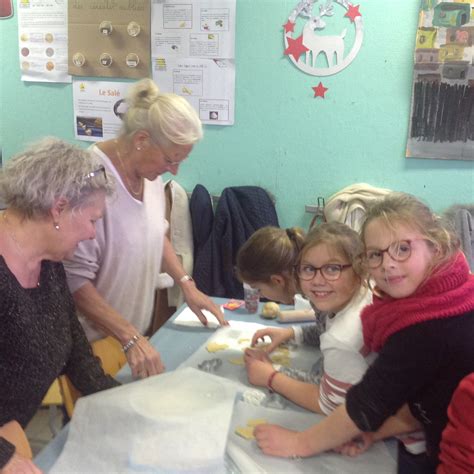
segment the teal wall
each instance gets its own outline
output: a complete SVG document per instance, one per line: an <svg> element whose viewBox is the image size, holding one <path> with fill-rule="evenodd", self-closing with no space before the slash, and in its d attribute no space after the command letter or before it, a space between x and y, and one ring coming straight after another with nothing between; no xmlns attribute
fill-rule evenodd
<svg viewBox="0 0 474 474"><path fill-rule="evenodd" d="M419 0L360 0L360 9L364 19L364 40L360 53L352 64L339 74L321 79L329 89L324 100L313 98L311 87L317 85L320 79L300 72L283 54L282 27L298 0L237 0L236 79L236 125L229 127L205 126L205 137L182 168L177 179L189 191L198 183L204 184L212 193L219 193L225 186L256 185L265 187L275 195L281 225L307 225L310 217L304 210L304 205L314 203L318 195L326 197L350 184L359 182L414 193L426 201L439 212L454 203L474 202L474 183L473 162L411 159L404 159L409 116L414 46ZM0 20L1 108L0 143L3 149L4 160L22 148L25 143L44 135L54 135L73 141L72 85L21 82L18 62L17 16L7 20Z"/></svg>

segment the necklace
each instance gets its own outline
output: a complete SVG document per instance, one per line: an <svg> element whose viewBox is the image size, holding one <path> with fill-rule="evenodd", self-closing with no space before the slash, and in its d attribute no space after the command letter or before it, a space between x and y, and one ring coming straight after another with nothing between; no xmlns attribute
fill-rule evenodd
<svg viewBox="0 0 474 474"><path fill-rule="evenodd" d="M134 190L129 179L128 174L122 160L117 140L114 140L116 153L120 163L120 165L123 171L126 182L128 186L128 188L134 196L138 197L142 196L143 190L144 182L143 178L140 178L140 185L138 191Z"/></svg>
<svg viewBox="0 0 474 474"><path fill-rule="evenodd" d="M11 228L11 224L7 218L6 211L4 211L3 214L3 220L7 227L6 231L8 235L15 245L17 252L23 259L27 260L27 258L20 243L19 242L14 232ZM38 274L36 286L39 287L40 285L40 277Z"/></svg>

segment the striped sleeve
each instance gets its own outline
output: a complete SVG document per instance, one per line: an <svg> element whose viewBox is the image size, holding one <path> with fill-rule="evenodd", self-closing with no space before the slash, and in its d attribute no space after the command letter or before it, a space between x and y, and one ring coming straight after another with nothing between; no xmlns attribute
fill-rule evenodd
<svg viewBox="0 0 474 474"><path fill-rule="evenodd" d="M354 348L345 344L328 334L324 334L321 347L324 361L323 372L320 388L320 399L319 401L321 409L326 415L330 414L336 407L345 402L347 393L350 388L361 380L368 367L368 362L361 353Z"/></svg>
<svg viewBox="0 0 474 474"><path fill-rule="evenodd" d="M320 385L320 399L319 401L320 407L324 414L328 415L344 402L347 392L352 385L352 384L341 381L331 377L326 373L324 373Z"/></svg>

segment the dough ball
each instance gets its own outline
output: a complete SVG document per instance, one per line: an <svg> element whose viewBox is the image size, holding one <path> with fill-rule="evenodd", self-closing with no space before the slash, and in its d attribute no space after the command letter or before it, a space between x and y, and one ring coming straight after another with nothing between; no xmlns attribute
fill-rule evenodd
<svg viewBox="0 0 474 474"><path fill-rule="evenodd" d="M269 319L273 319L277 317L280 311L280 308L278 304L274 302L268 302L263 305L262 311L261 313L262 317Z"/></svg>

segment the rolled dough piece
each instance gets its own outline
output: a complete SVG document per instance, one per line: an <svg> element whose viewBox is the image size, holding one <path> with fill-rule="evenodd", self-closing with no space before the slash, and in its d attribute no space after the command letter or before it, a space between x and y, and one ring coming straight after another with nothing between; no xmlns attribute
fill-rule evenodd
<svg viewBox="0 0 474 474"><path fill-rule="evenodd" d="M211 342L209 343L208 343L206 348L208 352L213 353L223 350L227 349L230 346L227 344L222 344L215 342Z"/></svg>

